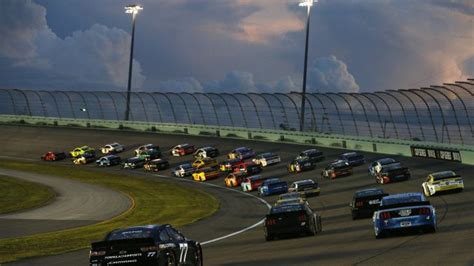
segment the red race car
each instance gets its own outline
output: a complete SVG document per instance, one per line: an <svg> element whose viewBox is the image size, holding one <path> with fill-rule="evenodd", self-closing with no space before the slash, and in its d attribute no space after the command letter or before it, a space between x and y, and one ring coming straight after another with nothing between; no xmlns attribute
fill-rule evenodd
<svg viewBox="0 0 474 266"><path fill-rule="evenodd" d="M45 161L57 161L62 160L66 158L66 154L63 152L53 152L52 151L45 153L42 157L41 155L41 159Z"/></svg>
<svg viewBox="0 0 474 266"><path fill-rule="evenodd" d="M195 151L196 150L194 145L188 144L180 144L173 147L170 152L172 156L184 156L189 154L193 154Z"/></svg>

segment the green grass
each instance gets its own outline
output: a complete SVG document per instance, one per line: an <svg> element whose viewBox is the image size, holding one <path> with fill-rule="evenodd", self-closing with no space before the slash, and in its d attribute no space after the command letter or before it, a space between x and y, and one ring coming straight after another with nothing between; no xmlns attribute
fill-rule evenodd
<svg viewBox="0 0 474 266"><path fill-rule="evenodd" d="M114 229L137 225L152 224L156 223L163 224L168 223L178 227L191 223L213 214L220 207L217 199L210 195L201 191L179 186L171 183L159 181L151 181L144 178L126 175L112 174L54 165L49 165L11 161L0 161L0 167L25 171L32 169L37 173L74 179L82 182L101 185L124 193L132 199L134 204L128 211L110 220L91 225L58 231L17 238L0 239L0 263L9 262L32 257L58 254L90 247L90 243L101 239L108 232Z"/></svg>
<svg viewBox="0 0 474 266"><path fill-rule="evenodd" d="M55 197L55 193L53 190L46 186L32 182L0 175L0 214L8 213L38 207L44 205L49 202Z"/></svg>

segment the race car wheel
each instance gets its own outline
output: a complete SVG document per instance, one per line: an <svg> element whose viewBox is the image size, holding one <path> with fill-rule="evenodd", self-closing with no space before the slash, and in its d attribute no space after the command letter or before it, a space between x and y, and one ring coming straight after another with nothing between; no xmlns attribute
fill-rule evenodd
<svg viewBox="0 0 474 266"><path fill-rule="evenodd" d="M267 235L266 233L265 238L265 240L267 241L271 241L275 238L271 235Z"/></svg>
<svg viewBox="0 0 474 266"><path fill-rule="evenodd" d="M321 218L319 215L317 218L317 233L320 233L322 230L322 225Z"/></svg>
<svg viewBox="0 0 474 266"><path fill-rule="evenodd" d="M423 192L426 197L430 197L431 195L429 191L424 187L423 188Z"/></svg>
<svg viewBox="0 0 474 266"><path fill-rule="evenodd" d="M178 260L177 262L176 256L173 250L169 250L167 256L166 254L165 263L164 265L169 266L174 266L178 265Z"/></svg>
<svg viewBox="0 0 474 266"><path fill-rule="evenodd" d="M375 235L376 240L377 239L381 239L385 237L385 233L382 231L379 232L379 233Z"/></svg>
<svg viewBox="0 0 474 266"><path fill-rule="evenodd" d="M203 259L202 248L200 244L197 244L194 256L194 265L197 266L202 266L203 264Z"/></svg>

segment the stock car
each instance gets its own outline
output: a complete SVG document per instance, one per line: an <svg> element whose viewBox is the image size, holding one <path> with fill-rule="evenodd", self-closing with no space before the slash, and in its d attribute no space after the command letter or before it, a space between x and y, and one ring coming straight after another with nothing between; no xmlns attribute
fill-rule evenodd
<svg viewBox="0 0 474 266"><path fill-rule="evenodd" d="M107 144L102 147L101 150L102 153L105 154L119 153L125 151L124 146L118 143L114 142L114 143Z"/></svg>
<svg viewBox="0 0 474 266"><path fill-rule="evenodd" d="M348 162L344 160L337 160L328 164L322 172L321 174L323 178L329 178L334 179L341 176L348 176L352 174L352 166L350 166Z"/></svg>
<svg viewBox="0 0 474 266"><path fill-rule="evenodd" d="M265 152L267 153L263 153L256 155L256 156L252 161L262 167L266 167L266 166L279 163L281 160L280 156L272 152Z"/></svg>
<svg viewBox="0 0 474 266"><path fill-rule="evenodd" d="M409 169L407 167L403 167L400 163L394 163L392 164L384 165L378 174L376 174L375 178L377 183L384 184L388 183L408 180L411 176Z"/></svg>
<svg viewBox="0 0 474 266"><path fill-rule="evenodd" d="M233 170L236 165L236 164L241 162L241 159L237 158L234 159L221 161L219 164L219 167L220 171L225 172L233 172Z"/></svg>
<svg viewBox="0 0 474 266"><path fill-rule="evenodd" d="M288 167L288 171L291 173L299 173L301 172L315 169L316 166L314 162L312 162L309 158L305 157L303 158L299 158L295 159L289 163Z"/></svg>
<svg viewBox="0 0 474 266"><path fill-rule="evenodd" d="M238 147L227 154L227 158L230 159L240 158L242 160L249 159L255 157L256 154L255 153L251 148L245 147Z"/></svg>
<svg viewBox="0 0 474 266"><path fill-rule="evenodd" d="M169 163L167 160L163 159L153 159L155 160L147 161L144 165L144 169L147 171L157 172L161 170L164 170L169 168Z"/></svg>
<svg viewBox="0 0 474 266"><path fill-rule="evenodd" d="M224 180L226 187L236 187L240 186L245 177L249 176L244 172L235 172L233 173L229 173Z"/></svg>
<svg viewBox="0 0 474 266"><path fill-rule="evenodd" d="M87 153L85 153L81 155L73 158L73 164L78 165L87 164L95 161L96 159L96 158L95 154Z"/></svg>
<svg viewBox="0 0 474 266"><path fill-rule="evenodd" d="M197 169L193 167L191 163L184 163L186 164L182 164L177 167L173 169L172 174L176 177L181 177L192 176L192 173Z"/></svg>
<svg viewBox="0 0 474 266"><path fill-rule="evenodd" d="M74 158L77 157L78 157L86 153L89 154L95 154L95 149L88 146L81 146L83 147L78 147L73 150L70 152L70 156Z"/></svg>
<svg viewBox="0 0 474 266"><path fill-rule="evenodd" d="M146 162L145 159L137 156L129 158L123 163L123 168L126 169L131 169L142 168Z"/></svg>
<svg viewBox="0 0 474 266"><path fill-rule="evenodd" d="M108 155L102 157L97 160L96 161L96 165L101 166L110 166L117 165L121 164L122 161L120 157L116 155Z"/></svg>
<svg viewBox="0 0 474 266"><path fill-rule="evenodd" d="M246 177L241 183L241 185L242 191L246 192L250 192L254 190L258 189L263 182L265 180L269 178L261 175L253 175L255 176Z"/></svg>
<svg viewBox="0 0 474 266"><path fill-rule="evenodd" d="M304 195L303 195L298 192L286 192L288 193L280 194L278 200L294 199L297 198L304 198Z"/></svg>
<svg viewBox="0 0 474 266"><path fill-rule="evenodd" d="M383 159L379 159L371 163L368 169L368 171L370 175L375 177L377 173L379 173L383 166L386 165L396 163L398 162L394 159L390 158L381 158Z"/></svg>
<svg viewBox="0 0 474 266"><path fill-rule="evenodd" d="M213 158L217 157L219 154L219 152L217 148L210 146L206 146L208 147L202 147L196 150L193 155L196 159Z"/></svg>
<svg viewBox="0 0 474 266"><path fill-rule="evenodd" d="M311 209L310 205L305 201L304 203L290 204L284 204L272 207L269 214L265 216L264 228L265 240L270 241L277 237L292 234L300 234L315 235L322 231L321 216Z"/></svg>
<svg viewBox="0 0 474 266"><path fill-rule="evenodd" d="M202 181L200 182L206 181L212 179L218 178L220 174L219 170L217 168L213 167L204 167L206 168L201 168L196 170L192 175L194 180L197 181Z"/></svg>
<svg viewBox="0 0 474 266"><path fill-rule="evenodd" d="M260 187L258 191L260 196L265 196L281 194L289 192L288 191L288 185L286 181L282 181L281 179L277 178L271 178L264 180Z"/></svg>
<svg viewBox="0 0 474 266"><path fill-rule="evenodd" d="M67 157L65 153L63 152L54 152L50 151L41 156L41 159L45 161L57 161L65 159Z"/></svg>
<svg viewBox="0 0 474 266"><path fill-rule="evenodd" d="M344 153L339 156L339 159L344 160L348 162L351 167L352 165L352 167L361 165L365 163L365 159L363 155L359 153L355 152L347 152L349 153Z"/></svg>
<svg viewBox="0 0 474 266"><path fill-rule="evenodd" d="M175 146L171 149L170 154L173 156L183 156L187 155L192 154L195 152L195 146L190 144L186 144L188 143L184 144L180 144Z"/></svg>
<svg viewBox="0 0 474 266"><path fill-rule="evenodd" d="M306 180L301 180L293 182L290 187L289 186L288 192L295 192L299 193L302 197L306 197L317 196L320 194L320 188L318 184L314 180L310 179L304 179Z"/></svg>
<svg viewBox="0 0 474 266"><path fill-rule="evenodd" d="M218 167L218 163L215 159L207 157L206 158L200 159L195 160L192 164L193 167L197 169L205 167Z"/></svg>
<svg viewBox="0 0 474 266"><path fill-rule="evenodd" d="M158 225L136 226L123 229L116 229L107 234L102 241L92 243L89 255L89 265L93 266L114 265L182 265L188 265L203 266L203 258L202 249L199 242L188 239L170 225L167 224L163 225Z"/></svg>
<svg viewBox="0 0 474 266"><path fill-rule="evenodd" d="M235 173L240 172L244 172L247 176L259 174L261 171L262 173L262 167L259 165L258 165L251 161L246 161L248 162L240 162L235 165L232 170L234 174Z"/></svg>
<svg viewBox="0 0 474 266"><path fill-rule="evenodd" d="M384 190L380 188L371 188L367 189L356 191L349 206L350 206L351 214L353 220L361 218L367 218L372 217L373 213L378 210L379 206L380 206L380 202L383 197L388 196L388 194L384 192Z"/></svg>
<svg viewBox="0 0 474 266"><path fill-rule="evenodd" d="M422 188L425 196L432 196L439 193L451 191L460 192L464 189L464 185L462 177L458 175L453 171L443 171L429 174L425 182L422 183Z"/></svg>
<svg viewBox="0 0 474 266"><path fill-rule="evenodd" d="M377 238L382 238L391 233L406 231L420 231L435 232L437 227L437 222L435 208L426 199L422 193L415 192L409 193L397 194L383 197L378 210L373 213L373 221L375 236Z"/></svg>
<svg viewBox="0 0 474 266"><path fill-rule="evenodd" d="M139 152L136 156L141 158L145 160L152 160L160 158L161 156L162 155L160 150L154 149L150 149L146 150L143 150Z"/></svg>
<svg viewBox="0 0 474 266"><path fill-rule="evenodd" d="M144 152L151 150L155 150L160 151L160 147L158 145L150 144L146 144L141 146L140 146L136 149L134 151L135 156L137 156Z"/></svg>
<svg viewBox="0 0 474 266"><path fill-rule="evenodd" d="M323 152L320 151L316 149L307 149L309 150L305 150L300 153L297 158L306 158L312 162L315 163L324 160L324 157Z"/></svg>

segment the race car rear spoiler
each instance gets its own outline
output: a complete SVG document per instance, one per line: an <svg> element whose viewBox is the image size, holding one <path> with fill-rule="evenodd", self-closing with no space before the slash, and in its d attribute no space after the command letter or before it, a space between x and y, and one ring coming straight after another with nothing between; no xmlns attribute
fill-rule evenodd
<svg viewBox="0 0 474 266"><path fill-rule="evenodd" d="M427 206L431 205L429 201L421 201L417 202L410 202L387 205L384 205L379 207L378 210L382 210L389 209L405 207L420 206Z"/></svg>

